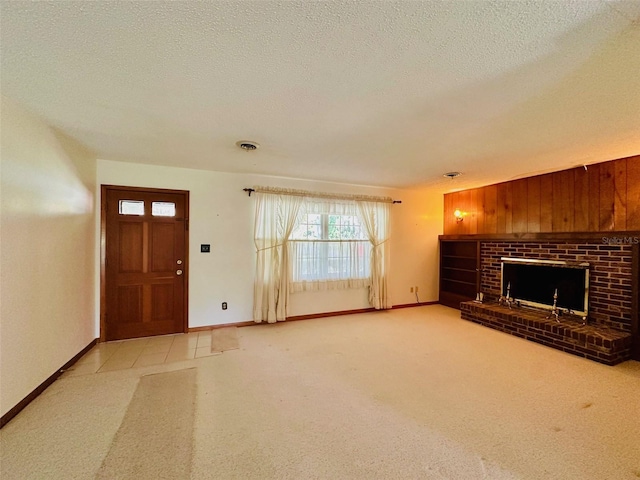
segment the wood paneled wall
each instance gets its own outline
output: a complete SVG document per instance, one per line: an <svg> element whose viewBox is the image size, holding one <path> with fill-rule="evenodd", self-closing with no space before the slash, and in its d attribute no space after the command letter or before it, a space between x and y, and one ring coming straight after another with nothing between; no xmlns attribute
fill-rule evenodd
<svg viewBox="0 0 640 480"><path fill-rule="evenodd" d="M493 234L508 234L554 232L640 231L640 155L591 165L551 173L444 195L444 235ZM463 221L458 223L453 215L456 208L466 213Z"/></svg>

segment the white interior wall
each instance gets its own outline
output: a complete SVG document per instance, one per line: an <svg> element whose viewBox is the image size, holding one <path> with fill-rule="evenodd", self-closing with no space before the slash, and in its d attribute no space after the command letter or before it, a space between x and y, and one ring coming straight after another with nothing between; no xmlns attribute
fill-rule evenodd
<svg viewBox="0 0 640 480"><path fill-rule="evenodd" d="M255 248L253 243L254 197L249 198L242 188L260 185L338 193L350 193L391 196L404 202L392 207L392 220L390 293L394 305L416 303L415 294L409 292L410 286L419 286L419 301L435 301L438 297L438 276L437 235L442 233L443 196L427 192L348 185L255 175L226 173L98 160L97 175L97 193L101 184L185 190L190 191L189 270L189 327L196 327L252 320L252 306ZM289 316L368 308L367 293L365 289L319 292L304 292L291 295ZM99 255L96 254L96 294L99 290ZM211 244L211 253L200 253L200 246L204 243ZM221 302L229 303L226 312L221 309ZM95 229L99 233L99 220ZM96 329L100 323L96 316Z"/></svg>
<svg viewBox="0 0 640 480"><path fill-rule="evenodd" d="M95 211L94 204L96 160L85 150L9 100L2 98L0 155L1 171L0 284L0 408L2 416L91 342L95 337L94 287Z"/></svg>

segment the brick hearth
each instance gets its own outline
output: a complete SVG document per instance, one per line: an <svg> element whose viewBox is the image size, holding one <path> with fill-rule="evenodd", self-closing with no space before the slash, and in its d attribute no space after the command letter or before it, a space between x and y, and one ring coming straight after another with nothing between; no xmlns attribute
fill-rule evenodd
<svg viewBox="0 0 640 480"><path fill-rule="evenodd" d="M461 317L467 320L576 355L609 365L614 365L631 358L631 351L632 337L631 333L614 329L601 324L592 324L582 325L579 318L564 316L559 323L552 319L547 319L548 312L521 307L512 309L495 304L482 304L474 302L462 302L461 307Z"/></svg>

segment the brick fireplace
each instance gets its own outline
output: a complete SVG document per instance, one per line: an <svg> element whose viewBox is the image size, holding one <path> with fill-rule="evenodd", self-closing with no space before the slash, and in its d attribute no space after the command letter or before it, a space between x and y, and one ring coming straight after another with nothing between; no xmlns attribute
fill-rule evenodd
<svg viewBox="0 0 640 480"><path fill-rule="evenodd" d="M634 331L638 329L635 323L633 298L637 293L634 289L634 257L633 253L635 238L618 238L611 235L582 241L570 240L479 240L480 289L484 296L484 304L464 301L461 305L462 318L583 357L613 366L631 357ZM502 257L512 257L545 260L567 261L573 263L589 262L589 313L587 325L583 325L580 318L567 315L560 316L560 322L547 318L547 312L529 308L507 308L496 305L501 293L501 261Z"/></svg>
<svg viewBox="0 0 640 480"><path fill-rule="evenodd" d="M498 300L500 293L501 257L524 257L534 259L559 260L574 262L586 262L590 263L589 300L589 323L605 326L631 333L632 273L632 244L614 244L606 243L601 240L599 242L582 243L562 242L481 242L481 290L489 299Z"/></svg>

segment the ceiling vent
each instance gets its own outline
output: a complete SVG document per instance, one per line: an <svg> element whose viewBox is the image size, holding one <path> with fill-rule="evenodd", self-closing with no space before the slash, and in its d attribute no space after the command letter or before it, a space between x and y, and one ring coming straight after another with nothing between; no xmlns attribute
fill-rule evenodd
<svg viewBox="0 0 640 480"><path fill-rule="evenodd" d="M238 147L246 151L252 151L256 150L260 146L257 142L249 141L239 141L235 143Z"/></svg>
<svg viewBox="0 0 640 480"><path fill-rule="evenodd" d="M460 172L448 172L442 175L445 177L451 179L453 179L463 174Z"/></svg>

